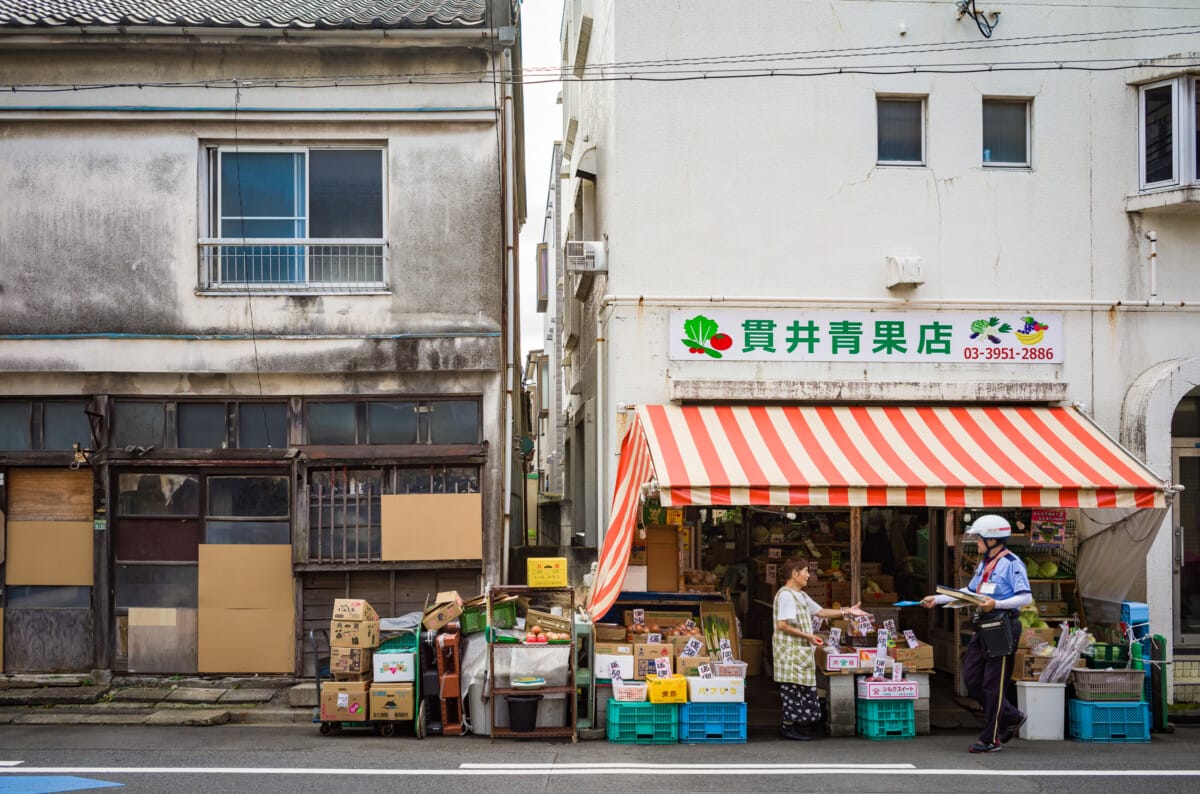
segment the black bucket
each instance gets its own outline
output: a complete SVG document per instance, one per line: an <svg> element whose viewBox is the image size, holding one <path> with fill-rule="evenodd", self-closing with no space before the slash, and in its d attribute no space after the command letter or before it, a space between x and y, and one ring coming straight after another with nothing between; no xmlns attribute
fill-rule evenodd
<svg viewBox="0 0 1200 794"><path fill-rule="evenodd" d="M533 695L509 695L507 699L509 711L509 721L511 730L519 732L532 732L536 726L539 703L543 697L540 693Z"/></svg>

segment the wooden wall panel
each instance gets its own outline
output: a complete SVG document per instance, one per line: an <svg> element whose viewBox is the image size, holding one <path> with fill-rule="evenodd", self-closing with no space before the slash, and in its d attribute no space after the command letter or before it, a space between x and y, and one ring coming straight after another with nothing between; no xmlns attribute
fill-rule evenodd
<svg viewBox="0 0 1200 794"><path fill-rule="evenodd" d="M5 616L6 673L36 672L87 672L93 669L93 617L90 609L6 609Z"/></svg>
<svg viewBox="0 0 1200 794"><path fill-rule="evenodd" d="M151 609L131 608L129 612L127 634L128 640L128 659L127 668L130 673L153 673L184 674L197 672L198 636L198 611L194 609Z"/></svg>
<svg viewBox="0 0 1200 794"><path fill-rule="evenodd" d="M10 520L54 520L91 522L93 514L92 475L90 469L82 468L78 470L60 469L8 469L8 511Z"/></svg>

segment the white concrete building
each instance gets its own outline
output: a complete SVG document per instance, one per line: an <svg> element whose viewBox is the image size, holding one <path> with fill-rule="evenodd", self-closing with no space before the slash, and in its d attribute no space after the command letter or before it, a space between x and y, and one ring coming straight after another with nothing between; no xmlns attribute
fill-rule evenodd
<svg viewBox="0 0 1200 794"><path fill-rule="evenodd" d="M520 396L516 244L524 214L521 93L509 77L519 64L519 3L504 0L386 1L349 6L301 0L263 5L213 2L0 2L0 456L0 529L7 525L3 612L7 671L298 672L310 651L309 630L328 630L333 597L366 597L385 617L421 608L439 590L479 593L484 581L504 581L510 532L520 541L521 468L513 450Z"/></svg>
<svg viewBox="0 0 1200 794"><path fill-rule="evenodd" d="M606 0L567 0L563 23L564 237L597 252L605 267L565 273L564 376L570 437L588 449L567 472L575 519L600 543L630 406L670 403L1076 405L1166 481L1183 485L1126 598L1149 602L1153 631L1168 635L1177 655L1200 651L1200 456L1200 277L1200 154L1197 150L1200 11L1129 3L989 5L977 21L951 3L643 3ZM834 322L862 322L866 335L878 319L907 326L906 353L864 336L858 352L836 347ZM717 321L724 346L688 344L683 323L699 314ZM953 350L922 347L914 325L954 324ZM787 330L795 320L814 321L822 339L808 348L806 332ZM985 323L975 341L968 334L974 321Z"/></svg>

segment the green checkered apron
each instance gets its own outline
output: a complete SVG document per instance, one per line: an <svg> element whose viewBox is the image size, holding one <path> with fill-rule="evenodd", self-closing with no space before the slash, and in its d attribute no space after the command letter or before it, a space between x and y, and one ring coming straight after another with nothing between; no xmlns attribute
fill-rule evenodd
<svg viewBox="0 0 1200 794"><path fill-rule="evenodd" d="M795 684L812 687L816 686L815 665L815 649L807 640L776 630L773 634L773 655L774 677L777 682ZM774 620L779 621L781 599L790 597L795 600L798 618L789 622L807 634L812 634L812 625L809 610L812 600L806 593L797 592L785 586L777 592L774 603Z"/></svg>

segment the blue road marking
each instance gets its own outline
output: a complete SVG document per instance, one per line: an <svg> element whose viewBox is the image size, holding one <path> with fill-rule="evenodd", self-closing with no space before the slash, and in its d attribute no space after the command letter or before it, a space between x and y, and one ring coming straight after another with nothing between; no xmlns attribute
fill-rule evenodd
<svg viewBox="0 0 1200 794"><path fill-rule="evenodd" d="M61 792L67 792L114 787L123 787L123 784L72 776L13 776L0 779L0 793L7 794L57 794Z"/></svg>

